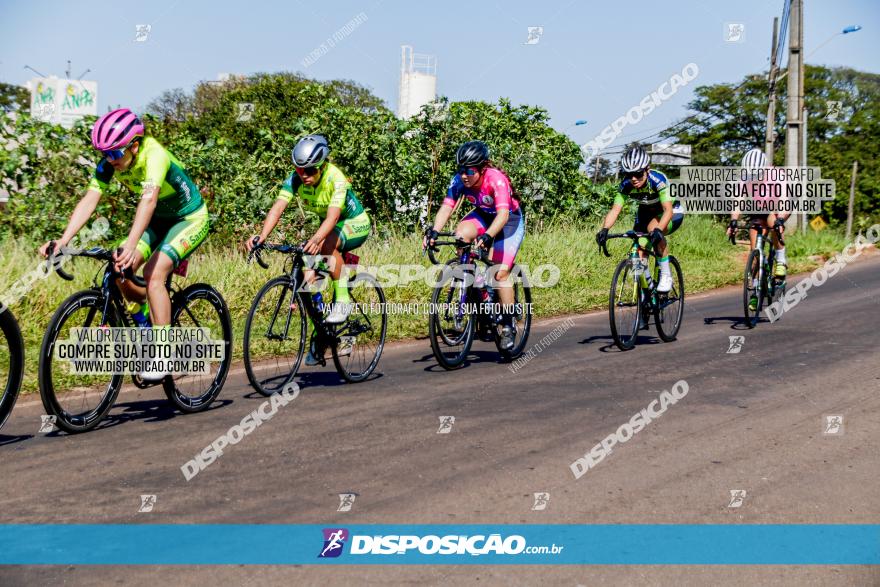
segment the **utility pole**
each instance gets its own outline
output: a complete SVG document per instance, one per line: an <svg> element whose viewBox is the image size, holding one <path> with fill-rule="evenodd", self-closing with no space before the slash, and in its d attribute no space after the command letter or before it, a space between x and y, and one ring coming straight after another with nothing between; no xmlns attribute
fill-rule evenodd
<svg viewBox="0 0 880 587"><path fill-rule="evenodd" d="M852 171L850 192L848 206L848 211L846 231L846 240L850 238L852 231L855 185L858 168L858 162L854 160Z"/></svg>
<svg viewBox="0 0 880 587"><path fill-rule="evenodd" d="M778 68L776 58L778 43L778 16L773 19L773 27L770 70L768 75L769 83L769 95L765 141L765 154L770 165L773 164L775 153L775 135L774 128L776 105L776 80L778 72Z"/></svg>
<svg viewBox="0 0 880 587"><path fill-rule="evenodd" d="M801 159L802 155L801 141L803 137L802 132L803 98L803 75L804 71L803 60L802 30L803 0L791 0L789 20L789 56L788 65L786 123L787 123L785 165L791 167L798 167L802 165ZM792 217L795 221L795 228L803 221L803 214L793 214Z"/></svg>

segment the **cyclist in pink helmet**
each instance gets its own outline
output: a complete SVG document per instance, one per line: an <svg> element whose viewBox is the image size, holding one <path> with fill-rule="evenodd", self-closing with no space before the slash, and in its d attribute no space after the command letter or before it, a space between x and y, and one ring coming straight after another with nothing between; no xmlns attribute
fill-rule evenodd
<svg viewBox="0 0 880 587"><path fill-rule="evenodd" d="M95 123L91 136L93 146L102 153L86 193L77 204L62 236L54 241L57 247L66 246L93 214L101 197L114 177L132 192L141 194L128 237L120 243L115 259L118 271L129 268L136 271L143 265L147 288L138 287L130 280L120 281L119 286L124 296L131 301L129 311L146 323L148 314L153 327L168 328L171 316L170 298L164 284L169 274L205 240L209 229L208 212L197 187L186 173L182 164L154 138L146 135L144 125L136 114L125 107L103 115ZM145 380L160 380L166 373L148 371L141 375ZM50 243L46 243L38 250L45 258Z"/></svg>

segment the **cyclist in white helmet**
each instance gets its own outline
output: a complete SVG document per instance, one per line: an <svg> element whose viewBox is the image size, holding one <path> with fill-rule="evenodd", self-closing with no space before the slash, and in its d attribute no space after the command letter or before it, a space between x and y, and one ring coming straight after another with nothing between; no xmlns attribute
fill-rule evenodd
<svg viewBox="0 0 880 587"><path fill-rule="evenodd" d="M636 146L627 151L621 160L621 171L624 178L611 209L606 216L602 228L596 236L597 243L601 246L606 240L609 230L614 225L628 198L637 204L633 231L649 233L652 245L657 255L660 268L660 276L657 291L664 293L672 290L673 280L669 264L667 237L681 226L684 215L679 203L669 195L668 180L663 173L650 169L650 157L641 146Z"/></svg>
<svg viewBox="0 0 880 587"><path fill-rule="evenodd" d="M790 214L777 214L772 212L765 214L750 214L751 223L767 228L773 228L770 235L776 254L776 262L774 272L774 277L785 278L787 271L785 247L779 241L777 230L784 235L785 222ZM741 162L741 167L747 169L754 169L770 167L764 151L758 148L754 148L745 153ZM738 226L738 222L741 215L740 212L733 212L726 232L729 237L734 233ZM756 247L757 229L749 229L750 248ZM750 308L755 309L757 305L757 299L754 295L750 301Z"/></svg>

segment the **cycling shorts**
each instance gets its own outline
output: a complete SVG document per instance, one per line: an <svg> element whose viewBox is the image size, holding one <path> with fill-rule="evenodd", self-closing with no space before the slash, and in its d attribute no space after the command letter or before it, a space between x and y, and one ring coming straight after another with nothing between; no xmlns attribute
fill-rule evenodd
<svg viewBox="0 0 880 587"><path fill-rule="evenodd" d="M493 263L505 265L508 270L512 268L517 254L523 240L525 232L525 220L521 210L510 211L509 218L502 231L494 240L492 247L491 259ZM460 223L470 223L476 227L478 236L484 234L493 221L476 208L465 216Z"/></svg>
<svg viewBox="0 0 880 587"><path fill-rule="evenodd" d="M206 238L210 228L208 210L203 204L200 208L182 218L158 218L154 216L137 245L137 250L142 254L145 261L149 259L153 251L159 250L167 255L176 267L196 249Z"/></svg>
<svg viewBox="0 0 880 587"><path fill-rule="evenodd" d="M371 227L370 218L366 212L361 212L357 216L339 221L333 229L333 233L336 234L339 240L339 252L345 252L350 251L359 247L365 242L370 233Z"/></svg>

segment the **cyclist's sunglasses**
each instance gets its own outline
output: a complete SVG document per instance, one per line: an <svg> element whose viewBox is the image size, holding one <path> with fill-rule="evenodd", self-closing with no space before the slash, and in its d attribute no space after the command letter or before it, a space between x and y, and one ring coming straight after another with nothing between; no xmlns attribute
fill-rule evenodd
<svg viewBox="0 0 880 587"><path fill-rule="evenodd" d="M643 169L641 170L629 172L623 172L624 177L627 178L632 179L641 177L646 173L647 169Z"/></svg>
<svg viewBox="0 0 880 587"><path fill-rule="evenodd" d="M476 175L480 170L476 167L458 167L458 175L466 175L470 177Z"/></svg>
<svg viewBox="0 0 880 587"><path fill-rule="evenodd" d="M102 151L102 154L106 157L108 161L114 161L122 158L127 150L131 147L132 143L120 149L109 150L107 151Z"/></svg>
<svg viewBox="0 0 880 587"><path fill-rule="evenodd" d="M315 175L320 172L320 167L296 167L296 171L300 176L305 177L310 177Z"/></svg>

